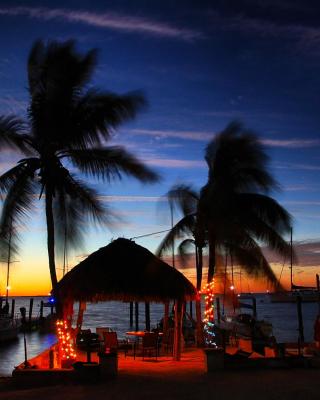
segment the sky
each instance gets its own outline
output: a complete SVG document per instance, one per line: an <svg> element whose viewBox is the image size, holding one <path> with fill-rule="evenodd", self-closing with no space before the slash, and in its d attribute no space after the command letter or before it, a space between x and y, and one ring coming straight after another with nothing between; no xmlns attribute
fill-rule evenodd
<svg viewBox="0 0 320 400"><path fill-rule="evenodd" d="M121 126L114 134L111 144L124 146L162 176L161 183L145 187L133 180L127 179L109 184L90 182L101 194L101 199L109 205L121 219L111 229L86 227L86 242L68 259L70 266L74 265L85 256L119 236L130 238L168 229L170 225L170 214L163 197L172 185L179 182L191 183L197 190L206 183L207 172L204 160L204 150L208 142L232 120L238 120L257 133L270 157L270 167L282 190L271 194L294 215L294 241L304 245L296 275L297 283L312 282L320 264L320 152L319 96L320 82L320 6L317 1L246 0L228 1L107 1L0 1L0 115L15 114L26 117L28 102L26 60L33 42L38 39L63 41L75 38L79 52L85 52L93 48L99 48L98 64L91 83L100 89L123 93L142 89L149 103L134 121ZM43 294L50 290L46 245L43 205L40 200L37 209L22 229L21 252L12 265L11 294ZM0 173L13 166L20 156L10 151L1 150ZM154 252L164 235L158 234L135 240ZM0 269L0 292L4 292L5 264ZM277 274L282 269L283 260L272 260ZM194 271L186 269L185 273L193 279ZM287 266L283 275L287 280L288 270ZM266 288L255 284L261 291ZM61 264L57 272L61 275Z"/></svg>

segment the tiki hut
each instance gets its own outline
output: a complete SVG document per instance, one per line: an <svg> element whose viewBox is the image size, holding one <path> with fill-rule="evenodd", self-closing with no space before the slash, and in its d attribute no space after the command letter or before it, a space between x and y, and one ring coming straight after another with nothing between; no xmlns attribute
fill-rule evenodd
<svg viewBox="0 0 320 400"><path fill-rule="evenodd" d="M164 303L172 300L176 300L176 331L175 358L180 359L181 311L183 302L194 299L196 295L196 288L181 273L158 258L145 248L128 239L120 238L93 253L67 273L58 284L57 293L65 305L70 307L74 301L85 302L111 301L140 302L159 302Z"/></svg>

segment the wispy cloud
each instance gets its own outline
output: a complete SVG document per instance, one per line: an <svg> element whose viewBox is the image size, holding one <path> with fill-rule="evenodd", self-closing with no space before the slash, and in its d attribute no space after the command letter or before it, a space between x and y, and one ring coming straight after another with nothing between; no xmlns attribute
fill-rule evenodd
<svg viewBox="0 0 320 400"><path fill-rule="evenodd" d="M98 199L102 201L113 202L155 202L164 201L164 197L152 196L134 196L118 195L114 196L108 195L100 195Z"/></svg>
<svg viewBox="0 0 320 400"><path fill-rule="evenodd" d="M201 160L184 160L178 159L158 158L154 158L152 159L145 159L144 162L149 165L154 166L165 168L201 168L205 167L205 162Z"/></svg>
<svg viewBox="0 0 320 400"><path fill-rule="evenodd" d="M3 108L7 111L11 113L17 113L26 112L28 103L26 102L28 101L20 100L10 95L9 96L1 97L0 100L0 106L2 110Z"/></svg>
<svg viewBox="0 0 320 400"><path fill-rule="evenodd" d="M318 139L287 139L282 140L280 139L262 139L261 141L264 145L272 147L291 148L306 148L320 146L320 140Z"/></svg>
<svg viewBox="0 0 320 400"><path fill-rule="evenodd" d="M129 131L134 135L151 136L157 138L177 138L186 140L190 140L206 142L214 138L215 134L214 132L204 131L192 131L170 130L162 130L140 129L133 129ZM311 147L320 146L320 139L291 138L287 139L262 139L260 140L264 145L272 147L287 148L307 148Z"/></svg>
<svg viewBox="0 0 320 400"><path fill-rule="evenodd" d="M299 170L312 171L319 171L320 169L320 165L302 164L298 163L280 162L275 162L273 166L277 169Z"/></svg>
<svg viewBox="0 0 320 400"><path fill-rule="evenodd" d="M312 192L320 190L320 185L314 184L294 184L290 185L286 185L282 186L282 188L283 190L288 192L301 191L308 191L308 192L312 191Z"/></svg>
<svg viewBox="0 0 320 400"><path fill-rule="evenodd" d="M5 15L18 16L20 15L43 20L61 20L74 23L81 23L98 28L126 32L142 33L154 36L172 38L187 41L192 41L204 37L201 32L185 28L181 28L170 24L153 20L152 19L120 14L111 12L105 12L99 13L82 10L75 10L55 8L53 9L41 7L2 7L0 10L0 15Z"/></svg>
<svg viewBox="0 0 320 400"><path fill-rule="evenodd" d="M212 132L194 131L167 130L161 130L139 129L132 129L130 132L137 135L150 136L160 138L178 138L188 140L202 141L206 141L212 139L214 134Z"/></svg>
<svg viewBox="0 0 320 400"><path fill-rule="evenodd" d="M300 23L290 23L286 21L276 22L269 20L265 18L251 17L240 14L226 17L213 10L211 13L211 18L215 29L234 31L253 34L268 37L280 37L294 40L300 50L305 51L309 48L314 46L319 47L320 45L320 29L317 27Z"/></svg>

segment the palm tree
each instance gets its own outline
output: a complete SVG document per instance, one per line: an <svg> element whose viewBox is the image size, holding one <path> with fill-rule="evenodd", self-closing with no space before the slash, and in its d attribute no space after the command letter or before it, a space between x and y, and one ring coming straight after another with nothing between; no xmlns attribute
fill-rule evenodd
<svg viewBox="0 0 320 400"><path fill-rule="evenodd" d="M274 251L284 256L290 256L290 245L284 240L283 235L290 232L291 218L287 211L268 195L279 186L268 171L268 158L262 144L254 133L245 129L241 124L233 122L221 133L209 143L206 149L205 157L208 167L208 181L201 191L199 204L198 213L205 221L205 230L208 236L209 256L208 283L212 280L216 267L217 255L221 253L221 249L230 254L231 258L244 268L246 272L257 277L264 276L274 285L278 284L277 280L272 269L261 251L261 244L268 246Z"/></svg>
<svg viewBox="0 0 320 400"><path fill-rule="evenodd" d="M233 122L210 142L206 149L205 157L208 167L208 181L199 194L186 185L179 185L172 188L168 193L169 200L179 208L182 214L182 218L165 237L159 247L158 254L162 254L169 249L174 238L187 238L180 243L179 248L183 255L192 242L196 244L197 289L201 289L202 267L202 249L208 245L209 253L208 283L212 280L219 260L227 253L250 275L258 277L264 276L274 285L278 284L277 280L272 269L262 253L260 245L264 244L280 254L286 256L290 255L290 245L282 238L284 234L290 231L291 218L284 208L268 195L271 190L276 188L277 184L267 169L268 158L261 143L255 134L243 128L241 124Z"/></svg>
<svg viewBox="0 0 320 400"><path fill-rule="evenodd" d="M101 92L88 85L96 63L96 51L94 50L82 55L77 52L73 40L63 43L51 42L46 45L39 40L33 46L29 54L28 69L30 104L28 110L28 121L22 121L15 116L0 117L0 146L13 148L21 152L24 156L16 165L0 177L0 192L5 194L0 225L0 233L4 243L9 240L11 220L15 229L11 240L14 250L17 250L17 228L32 211L37 198L43 198L45 203L48 257L52 288L56 288L57 280L55 261L55 255L67 236L69 246L77 246L81 241L86 221L102 223L106 223L110 220L106 208L99 199L96 191L74 175L70 168L75 168L84 175L109 182L124 175L132 176L143 182L155 182L159 177L122 147L106 146L114 129L123 122L132 118L145 102L144 97L138 93L119 95L108 92Z"/></svg>

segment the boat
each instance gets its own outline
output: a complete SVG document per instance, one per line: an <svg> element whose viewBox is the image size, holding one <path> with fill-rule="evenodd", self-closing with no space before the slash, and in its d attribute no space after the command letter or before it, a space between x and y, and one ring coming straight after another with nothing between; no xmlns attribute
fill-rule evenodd
<svg viewBox="0 0 320 400"><path fill-rule="evenodd" d="M296 303L298 299L303 302L320 302L320 294L316 287L309 287L297 285L293 284L293 253L292 234L292 230L291 228L290 243L291 250L290 263L290 289L292 290L286 291L277 291L272 293L268 293L267 296L271 303ZM280 278L279 283L280 285Z"/></svg>

